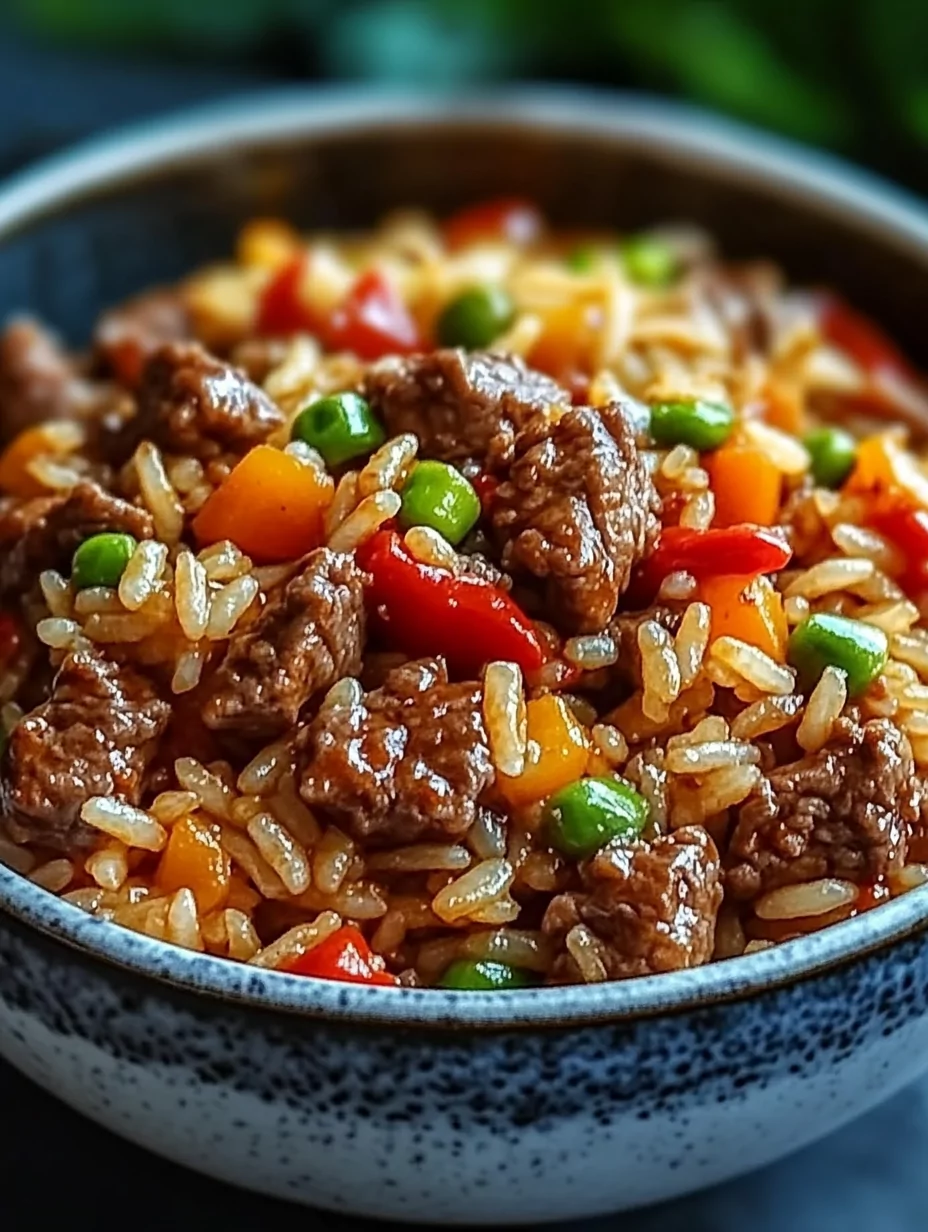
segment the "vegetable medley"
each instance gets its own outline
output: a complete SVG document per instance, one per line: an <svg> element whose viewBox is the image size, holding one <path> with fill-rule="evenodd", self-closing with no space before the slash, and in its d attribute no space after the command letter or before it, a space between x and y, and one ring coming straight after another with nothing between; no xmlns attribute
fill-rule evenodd
<svg viewBox="0 0 928 1232"><path fill-rule="evenodd" d="M740 956L849 918L928 881L928 471L922 456L928 409L921 378L881 330L831 292L790 289L769 263L728 264L701 233L677 226L632 235L554 232L532 203L507 198L466 208L448 220L401 212L365 235L300 235L284 222L259 218L243 230L234 259L115 307L96 324L90 350L73 354L39 324L19 318L0 337L0 643L3 734L1 861L82 910L160 940L301 976L373 985L485 990L634 978Z"/></svg>

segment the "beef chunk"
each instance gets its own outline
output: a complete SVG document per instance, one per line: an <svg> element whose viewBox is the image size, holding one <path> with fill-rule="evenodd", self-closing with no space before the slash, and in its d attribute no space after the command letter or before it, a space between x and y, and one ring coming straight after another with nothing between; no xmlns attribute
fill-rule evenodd
<svg viewBox="0 0 928 1232"><path fill-rule="evenodd" d="M137 386L148 358L164 344L184 341L192 337L192 324L183 294L175 288L160 288L142 294L104 314L97 326L94 337L95 352L104 369L132 388Z"/></svg>
<svg viewBox="0 0 928 1232"><path fill-rule="evenodd" d="M35 322L24 319L12 322L0 336L0 443L8 441L24 429L47 420L87 418L100 407L99 391L82 378L75 365L53 336Z"/></svg>
<svg viewBox="0 0 928 1232"><path fill-rule="evenodd" d="M240 371L216 359L196 343L174 343L160 347L150 355L142 374L136 415L123 431L118 447L124 457L129 457L140 440L149 438L169 453L192 455L205 460L227 453L242 454L261 443L285 423L281 410Z"/></svg>
<svg viewBox="0 0 928 1232"><path fill-rule="evenodd" d="M170 718L170 706L158 697L147 680L131 668L107 660L93 652L75 651L66 658L58 673L49 700L24 717L11 733L3 774L2 797L11 832L18 841L29 840L66 851L89 846L97 835L80 820L80 808L91 796L117 796L137 806L140 802L146 773Z"/></svg>
<svg viewBox="0 0 928 1232"><path fill-rule="evenodd" d="M600 941L599 953L611 980L688 968L708 962L713 953L716 918L722 899L720 861L712 838L700 827L688 827L658 838L653 843L611 844L581 866L583 890L561 894L551 902L544 917L543 930L560 942L575 925L585 924ZM580 977L571 954L565 953L555 961L554 978L575 981Z"/></svg>
<svg viewBox="0 0 928 1232"><path fill-rule="evenodd" d="M917 822L921 794L908 741L890 721L874 719L862 724L850 716L839 719L832 739L822 750L771 771L741 809L731 841L726 886L734 897L747 900L781 885L834 876L858 882L870 881L901 867L905 860L908 830Z"/></svg>
<svg viewBox="0 0 928 1232"><path fill-rule="evenodd" d="M234 634L212 683L212 693L202 710L205 723L212 729L233 731L254 739L271 739L295 723L303 705L319 690L327 688L342 676L360 673L365 630L363 576L353 557L320 548L304 559L301 572L272 597L257 620L240 633Z"/></svg>
<svg viewBox="0 0 928 1232"><path fill-rule="evenodd" d="M512 459L515 436L531 419L552 406L569 406L571 396L550 378L526 367L520 359L486 353L447 349L377 365L367 375L364 392L383 419L390 434L413 432L420 441L420 455L458 463L471 459L491 468L506 465Z"/></svg>
<svg viewBox="0 0 928 1232"><path fill-rule="evenodd" d="M154 532L152 519L148 513L110 494L94 482L82 480L69 494L37 498L12 504L0 513L0 594L21 594L34 583L41 571L52 568L66 570L74 551L84 539L103 531L115 531L131 534L137 539L151 538Z"/></svg>
<svg viewBox="0 0 928 1232"><path fill-rule="evenodd" d="M633 566L650 551L659 530L657 493L635 445L633 435L619 408L610 408L608 415L586 407L565 412L555 423L538 418L519 435L508 479L500 485L494 497L491 515L495 530L506 540L501 562L509 572L524 571L545 580L550 617L566 633L589 633L604 630L615 613L619 598L628 584Z"/></svg>
<svg viewBox="0 0 928 1232"><path fill-rule="evenodd" d="M482 716L482 689L476 682L449 684L445 664L435 659L405 664L388 673L382 688L365 695L359 704L340 708L324 707L301 739L301 796L311 808L322 810L360 839L390 844L414 841L424 837L459 836L471 826L495 777Z"/></svg>

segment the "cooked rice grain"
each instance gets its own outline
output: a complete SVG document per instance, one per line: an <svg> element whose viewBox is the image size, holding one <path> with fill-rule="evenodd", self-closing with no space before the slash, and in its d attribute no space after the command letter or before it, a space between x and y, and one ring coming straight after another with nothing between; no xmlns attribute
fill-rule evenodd
<svg viewBox="0 0 928 1232"><path fill-rule="evenodd" d="M422 563L453 571L459 563L459 558L451 544L437 531L430 527L422 526L414 526L407 531L404 537L404 544L413 556Z"/></svg>
<svg viewBox="0 0 928 1232"><path fill-rule="evenodd" d="M756 647L732 637L724 636L713 641L710 652L710 658L765 694L785 695L794 690L795 676L792 670L777 663L770 657Z"/></svg>
<svg viewBox="0 0 928 1232"><path fill-rule="evenodd" d="M162 849L167 839L167 832L150 814L114 797L95 796L89 799L81 806L80 817L86 824L130 847L156 852Z"/></svg>
<svg viewBox="0 0 928 1232"><path fill-rule="evenodd" d="M247 825L247 832L261 855L277 874L290 894L299 895L309 887L311 880L310 862L305 849L283 825L271 814L265 812L253 816Z"/></svg>
<svg viewBox="0 0 928 1232"><path fill-rule="evenodd" d="M256 579L252 576L246 574L232 580L213 593L210 600L208 621L205 630L206 639L211 641L224 639L229 637L237 623L258 596L260 588Z"/></svg>
<svg viewBox="0 0 928 1232"><path fill-rule="evenodd" d="M119 583L118 596L124 608L131 612L137 612L154 594L163 575L168 559L168 546L156 540L143 540L137 546L124 571Z"/></svg>
<svg viewBox="0 0 928 1232"><path fill-rule="evenodd" d="M138 446L134 458L139 484L144 501L155 522L157 537L169 545L177 544L183 531L185 511L167 475L161 453L154 444L146 440Z"/></svg>
<svg viewBox="0 0 928 1232"><path fill-rule="evenodd" d="M483 699L483 715L488 741L496 768L503 774L514 776L521 774L525 765L527 738L527 716L521 669L513 662L500 661L488 664L484 676Z"/></svg>
<svg viewBox="0 0 928 1232"><path fill-rule="evenodd" d="M291 929L270 945L261 950L250 959L251 964L264 968L283 968L320 944L342 926L342 919L333 911L324 911L311 923L300 924Z"/></svg>
<svg viewBox="0 0 928 1232"><path fill-rule="evenodd" d="M584 982L589 984L602 982L608 979L608 973L600 954L600 942L586 925L575 925L568 933L565 942L567 950L577 967Z"/></svg>
<svg viewBox="0 0 928 1232"><path fill-rule="evenodd" d="M845 672L831 665L827 665L810 696L796 734L796 739L801 748L808 753L815 752L822 748L830 738L835 724L842 711L847 700L847 678Z"/></svg>
<svg viewBox="0 0 928 1232"><path fill-rule="evenodd" d="M358 475L358 492L362 498L379 491L402 488L414 464L418 448L418 438L412 433L405 433L389 440L374 453Z"/></svg>
<svg viewBox="0 0 928 1232"><path fill-rule="evenodd" d="M642 710L647 717L657 722L665 721L668 706L677 698L681 690L681 674L670 635L657 621L647 620L638 625L637 642L642 657Z"/></svg>
<svg viewBox="0 0 928 1232"><path fill-rule="evenodd" d="M514 869L506 859L485 860L449 884L436 894L431 903L433 913L446 923L452 923L459 919L474 917L475 913L502 898L508 890L514 876Z"/></svg>
<svg viewBox="0 0 928 1232"><path fill-rule="evenodd" d="M707 604L700 602L689 603L684 613L674 641L674 650L680 671L680 689L686 689L692 685L700 671L708 644L711 622L711 610Z"/></svg>
<svg viewBox="0 0 928 1232"><path fill-rule="evenodd" d="M398 515L401 504L400 498L396 492L390 490L377 492L363 498L357 506L336 528L329 537L328 545L333 551L349 552L354 550L375 533L384 522Z"/></svg>
<svg viewBox="0 0 928 1232"><path fill-rule="evenodd" d="M755 913L759 918L767 920L779 920L794 919L824 915L856 901L858 888L854 883L834 878L825 878L820 880L794 885L783 886L770 891L755 902Z"/></svg>

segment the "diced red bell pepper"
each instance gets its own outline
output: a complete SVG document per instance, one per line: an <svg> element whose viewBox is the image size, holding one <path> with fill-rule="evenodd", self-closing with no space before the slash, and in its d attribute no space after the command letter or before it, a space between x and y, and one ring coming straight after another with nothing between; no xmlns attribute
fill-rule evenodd
<svg viewBox="0 0 928 1232"><path fill-rule="evenodd" d="M838 297L830 294L823 297L819 321L822 332L827 340L845 353L869 374L873 375L881 371L891 371L911 379L914 374L911 366L894 342L871 320L851 308Z"/></svg>
<svg viewBox="0 0 928 1232"><path fill-rule="evenodd" d="M334 311L328 327L326 341L331 350L351 350L363 360L375 360L387 354L407 354L422 349L423 343L418 327L392 284L377 270L369 270L358 278L342 305Z"/></svg>
<svg viewBox="0 0 928 1232"><path fill-rule="evenodd" d="M499 481L494 475L483 473L472 479L472 484L479 498L483 512L486 513L489 509L499 485Z"/></svg>
<svg viewBox="0 0 928 1232"><path fill-rule="evenodd" d="M738 575L746 579L781 570L791 560L792 550L784 539L771 530L750 524L742 524L728 527L699 530L676 526L665 527L654 550L637 572L626 596L626 602L633 607L642 606L650 602L665 577L674 572L686 572L698 580L725 575Z"/></svg>
<svg viewBox="0 0 928 1232"><path fill-rule="evenodd" d="M331 980L372 985L399 986L399 979L382 968L381 961L374 955L360 931L353 926L344 926L332 934L319 945L303 954L286 968L289 973Z"/></svg>
<svg viewBox="0 0 928 1232"><path fill-rule="evenodd" d="M259 300L256 324L257 332L263 336L285 336L299 332L307 332L319 335L324 327L324 321L305 300L301 292L308 268L309 254L301 253L282 266L265 288Z"/></svg>
<svg viewBox="0 0 928 1232"><path fill-rule="evenodd" d="M450 249L459 249L481 240L497 240L508 241L518 245L526 245L535 241L543 231L544 225L543 217L535 205L529 201L518 197L506 197L485 202L459 211L447 220L444 227L445 240Z"/></svg>
<svg viewBox="0 0 928 1232"><path fill-rule="evenodd" d="M357 551L358 564L371 575L367 597L389 643L413 656L442 655L454 673L473 678L489 661L504 660L517 663L525 673L537 671L547 659L540 640L527 618L507 594L487 581L468 576L456 577L450 572L419 562L408 553L397 533L380 531Z"/></svg>
<svg viewBox="0 0 928 1232"><path fill-rule="evenodd" d="M905 567L896 580L909 595L918 595L928 589L928 511L910 508L904 504L882 508L878 506L872 510L868 518L871 526L898 548L905 561Z"/></svg>

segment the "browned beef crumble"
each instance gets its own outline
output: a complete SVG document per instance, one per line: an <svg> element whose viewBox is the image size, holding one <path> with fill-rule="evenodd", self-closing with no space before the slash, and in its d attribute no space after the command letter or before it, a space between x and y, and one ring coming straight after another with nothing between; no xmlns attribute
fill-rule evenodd
<svg viewBox="0 0 928 1232"><path fill-rule="evenodd" d="M300 573L273 595L256 621L232 636L223 660L210 683L211 694L203 709L203 720L211 729L235 732L249 739L271 739L295 724L305 703L316 693L348 675L357 675L361 669L365 632L363 574L352 556L319 548L303 561Z"/></svg>
<svg viewBox="0 0 928 1232"><path fill-rule="evenodd" d="M541 927L560 944L574 925L585 924L600 941L599 953L611 980L683 969L707 962L712 957L716 919L722 899L720 860L712 838L700 827L685 827L649 843L611 844L581 865L580 874L584 889L559 895L550 902ZM566 951L554 962L553 978L577 983L581 977L572 957Z"/></svg>
<svg viewBox="0 0 928 1232"><path fill-rule="evenodd" d="M73 361L53 335L34 321L23 319L12 322L0 335L0 443L5 443L27 428L49 421L68 419L86 419L101 410L101 391L84 378Z"/></svg>
<svg viewBox="0 0 928 1232"><path fill-rule="evenodd" d="M482 688L477 682L449 683L446 668L441 660L428 659L405 664L388 673L382 687L365 695L359 704L341 708L324 707L300 739L301 796L310 807L326 815L360 839L386 844L409 842L428 836L460 836L473 824L495 778L482 715Z"/></svg>
<svg viewBox="0 0 928 1232"><path fill-rule="evenodd" d="M84 539L104 531L129 533L139 540L152 537L154 532L153 520L148 513L111 494L93 481L80 481L67 495L43 497L15 503L0 510L0 595L21 595L34 585L42 571L48 569L67 570L72 554Z"/></svg>
<svg viewBox="0 0 928 1232"><path fill-rule="evenodd" d="M192 337L192 323L182 291L172 288L157 288L137 296L107 312L101 318L93 335L96 355L103 369L132 386L137 385L148 357L165 344L184 341Z"/></svg>
<svg viewBox="0 0 928 1232"><path fill-rule="evenodd" d="M730 846L726 887L736 899L749 899L779 886L833 876L859 882L873 881L904 865L908 832L918 819L921 793L908 740L890 721L874 719L862 724L846 715L838 720L833 738L822 750L770 771L758 789L740 809Z"/></svg>
<svg viewBox="0 0 928 1232"><path fill-rule="evenodd" d="M264 441L284 424L283 411L239 370L213 357L197 343L174 343L161 346L150 355L142 372L137 415L123 429L117 448L127 458L141 439L149 439L168 452L208 460L225 453L242 454Z"/></svg>
<svg viewBox="0 0 928 1232"><path fill-rule="evenodd" d="M67 851L91 845L99 835L79 819L82 805L92 796L116 796L136 806L141 802L145 776L170 718L171 706L158 697L149 681L131 667L114 663L91 651L75 651L67 657L56 675L50 699L25 716L12 731L4 764L1 798L13 838Z"/></svg>
<svg viewBox="0 0 928 1232"><path fill-rule="evenodd" d="M516 434L534 417L554 406L569 406L570 395L550 378L525 366L521 359L479 352L468 353L461 350L439 350L431 353L376 365L368 372L362 391L385 422L389 435L412 431L418 437L420 455L457 463L473 460L492 470L511 462Z"/></svg>
<svg viewBox="0 0 928 1232"><path fill-rule="evenodd" d="M567 633L601 632L613 617L634 565L651 550L660 528L658 497L621 410L612 407L608 417L588 407L569 410L554 422L538 417L515 440L515 460L493 499L491 517L497 532L504 540L502 566L513 573L525 571L546 582L546 607L552 621Z"/></svg>

